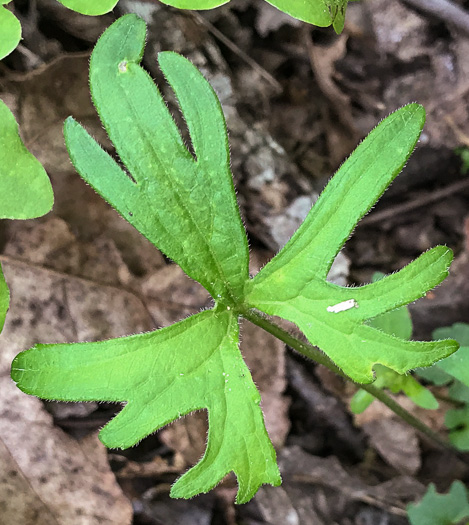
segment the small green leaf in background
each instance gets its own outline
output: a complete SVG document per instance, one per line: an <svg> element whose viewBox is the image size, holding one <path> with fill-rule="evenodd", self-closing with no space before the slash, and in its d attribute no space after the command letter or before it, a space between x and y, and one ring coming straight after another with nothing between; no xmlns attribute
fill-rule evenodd
<svg viewBox="0 0 469 525"><path fill-rule="evenodd" d="M435 340L451 337L458 341L460 345L459 350L450 356L435 363L432 367L416 370L419 376L439 386L449 385L448 394L449 398L455 401L467 405L457 408L448 410L445 415L445 424L450 431L449 438L452 444L460 450L469 452L469 325L465 323L456 323L451 326L436 329L432 335Z"/></svg>
<svg viewBox="0 0 469 525"><path fill-rule="evenodd" d="M465 146L464 147L460 147L455 149L454 152L460 157L461 161L461 165L460 172L462 175L466 175L469 171L469 148Z"/></svg>
<svg viewBox="0 0 469 525"><path fill-rule="evenodd" d="M424 109L419 104L410 104L391 114L371 132L344 163L326 187L304 221L287 244L248 284L246 300L250 306L268 314L281 317L296 324L312 344L320 348L355 382L368 383L373 381L373 365L379 363L401 374L420 366L427 366L453 353L458 347L456 341L449 340L434 342L407 341L368 325L367 321L418 299L447 276L452 257L452 251L443 246L433 248L401 270L374 283L354 288L337 286L326 281L327 276L334 259L363 215L369 210L401 170L414 148L426 119Z"/></svg>
<svg viewBox="0 0 469 525"><path fill-rule="evenodd" d="M27 150L20 137L17 123L9 108L0 99L0 218L19 219L28 219L41 216L50 211L53 205L53 191L47 174L38 160Z"/></svg>
<svg viewBox="0 0 469 525"><path fill-rule="evenodd" d="M427 409L434 409L438 408L438 402L432 392L419 383L412 375L402 375L382 365L374 365L376 379L373 385L378 388L386 388L395 394L402 391L405 394L417 405ZM394 310L385 313L367 322L367 324L386 333L400 338L406 340L410 340L412 333L412 321L407 306L403 306ZM358 390L351 400L350 405L352 412L360 414L375 400L374 396L363 390ZM384 277L384 273L376 272L372 278L372 282L376 282Z"/></svg>
<svg viewBox="0 0 469 525"><path fill-rule="evenodd" d="M434 484L430 484L426 493L421 501L415 504L409 504L407 508L409 518L411 525L461 525L462 520L468 519L465 525L469 524L469 504L467 490L463 483L459 481L454 481L448 493L444 494L437 493Z"/></svg>
<svg viewBox="0 0 469 525"><path fill-rule="evenodd" d="M454 381L449 390L449 394L452 399L469 403L468 397L469 389L469 325L465 323L456 323L449 327L443 327L435 330L433 333L433 339L441 339L449 336L457 340L461 344L460 348L456 353L449 357L440 361L434 365L457 381ZM449 438L452 444L462 451L469 451L469 405L464 407L448 410L445 416L445 424L450 431Z"/></svg>
<svg viewBox="0 0 469 525"><path fill-rule="evenodd" d="M460 345L460 349L454 354L437 362L431 367L416 370L417 374L428 381L433 383L438 386L450 385L449 392L451 399L465 403L469 403L469 325L465 323L456 323L451 326L438 328L432 334L433 339L437 340L452 336Z"/></svg>
<svg viewBox="0 0 469 525"><path fill-rule="evenodd" d="M72 10L85 15L94 15L92 16L101 15L110 12L114 8L118 2L118 0L59 0L64 6Z"/></svg>
<svg viewBox="0 0 469 525"><path fill-rule="evenodd" d="M17 46L21 39L21 25L19 21L12 12L3 6L9 3L12 0L0 0L0 60L11 53Z"/></svg>
<svg viewBox="0 0 469 525"><path fill-rule="evenodd" d="M464 323L456 323L449 327L444 327L436 329L432 335L434 340L443 339L449 337L453 338L459 342L460 348L456 353L438 362L436 366L469 387L469 325Z"/></svg>
<svg viewBox="0 0 469 525"><path fill-rule="evenodd" d="M449 436L450 442L458 449L465 452L469 451L469 405L459 409L452 409L447 411L445 415L445 426L450 430Z"/></svg>

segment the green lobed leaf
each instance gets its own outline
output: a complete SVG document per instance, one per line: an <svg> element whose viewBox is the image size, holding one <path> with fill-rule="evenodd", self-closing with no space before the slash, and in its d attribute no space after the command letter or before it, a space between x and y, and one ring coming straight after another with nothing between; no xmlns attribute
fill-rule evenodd
<svg viewBox="0 0 469 525"><path fill-rule="evenodd" d="M15 118L4 102L0 100L0 218L19 219L28 219L41 216L50 211L53 205L53 191L48 176L40 163L27 149L21 139Z"/></svg>
<svg viewBox="0 0 469 525"><path fill-rule="evenodd" d="M196 160L189 152L161 95L148 74L139 66L145 42L145 23L133 14L119 19L99 40L92 54L90 65L90 84L93 100L108 134L131 177L71 118L65 122L65 140L73 163L80 175L126 219L169 257L178 263L188 275L202 284L216 300L223 298L228 301L241 298L248 275L248 245L236 200L230 167L229 149L225 121L220 104L212 88L197 69L186 58L171 52L159 53L159 66L176 94L188 127Z"/></svg>
<svg viewBox="0 0 469 525"><path fill-rule="evenodd" d="M426 493L421 501L416 504L409 504L407 508L409 518L411 525L459 525L462 519L469 519L469 502L466 488L462 482L455 480L447 494L437 494L434 484L430 484Z"/></svg>
<svg viewBox="0 0 469 525"><path fill-rule="evenodd" d="M153 332L93 343L38 345L18 355L12 363L12 377L22 391L44 398L68 401L86 401L97 400L127 403L124 409L100 431L100 438L107 447L126 448L135 444L149 434L188 413L202 409L208 409L209 430L205 455L198 464L181 477L172 488L171 496L187 498L211 490L229 471L235 471L239 485L237 503L243 503L251 499L262 483L281 484L273 447L265 429L262 412L259 406L260 397L238 348L238 324L236 316L225 309L224 311L205 311L173 325Z"/></svg>
<svg viewBox="0 0 469 525"><path fill-rule="evenodd" d="M115 7L119 0L59 0L59 2L68 8L79 13L86 15L93 15L91 16L101 15L109 12Z"/></svg>
<svg viewBox="0 0 469 525"><path fill-rule="evenodd" d="M239 480L238 503L248 501L262 483L281 483L273 449L267 436L259 406L260 398L238 349L238 312L264 303L275 312L278 304L295 313L294 323L318 332L321 345L354 378L370 380L372 365L378 361L399 371L431 362L453 352L458 345L452 341L432 343L407 342L365 324L371 319L417 298L445 277L452 253L442 246L431 250L399 272L362 288L340 288L325 281L333 259L357 222L400 170L418 136L416 121L424 119L420 106L410 105L385 120L359 147L320 196L319 202L287 246L248 285L248 246L237 206L229 165L229 156L225 124L220 105L212 89L192 64L173 52L159 55L159 64L177 97L191 137L195 159L186 147L160 93L139 64L143 52L145 24L133 15L126 15L110 27L100 39L91 57L90 82L93 99L110 137L129 174L71 118L65 123L65 136L72 160L83 178L98 190L124 217L207 288L217 302L215 308L159 331L96 343L38 345L14 358L11 375L23 391L43 398L65 400L103 400L127 403L123 411L102 430L100 437L107 446L128 447L165 424L194 410L207 409L209 422L208 444L204 458L178 481L171 492L174 497L189 497L209 490L229 472L234 470ZM337 308L350 299L353 292L353 308ZM244 288L249 292L250 304L244 304ZM380 166L386 174L379 178ZM345 356L351 347L355 354ZM402 132L404 139L395 139Z"/></svg>
<svg viewBox="0 0 469 525"><path fill-rule="evenodd" d="M379 124L364 140L341 167L322 193L305 220L282 250L248 283L246 300L251 307L293 322L301 329L309 341L320 348L348 375L357 382L366 383L373 381L372 367L377 362L402 374L413 368L427 366L453 353L458 347L456 341L421 342L404 340L380 331L366 324L368 320L418 299L447 276L452 257L452 251L443 246L431 249L401 270L374 283L354 288L338 286L325 281L332 262L360 219L372 206L400 171L410 155L419 137L425 118L424 108L417 104L410 104L393 113Z"/></svg>
<svg viewBox="0 0 469 525"><path fill-rule="evenodd" d="M12 12L3 6L11 2L11 0L0 0L0 60L11 53L18 45L21 39L21 26L20 22Z"/></svg>
<svg viewBox="0 0 469 525"><path fill-rule="evenodd" d="M142 232L202 282L216 299L217 307L155 332L95 343L40 345L18 355L12 366L12 377L23 391L47 399L70 400L103 400L127 403L122 412L100 431L100 438L109 447L129 447L166 424L194 410L208 409L209 430L206 453L198 464L177 481L170 493L175 497L190 497L209 490L229 472L234 471L239 481L238 504L250 500L262 483L280 484L280 478L274 450L265 430L259 395L238 348L238 316L229 305L236 293L242 294L248 275L248 254L246 237L237 206L229 165L229 154L224 118L217 98L205 79L187 60L173 53L160 53L159 64L177 96L191 136L195 160L185 147L178 130L161 96L150 78L139 66L145 35L145 23L133 15L127 15L111 26L100 39L91 58L90 81L93 98L108 132L131 175L127 174L74 120L67 120L65 127L66 141L73 161L82 176Z"/></svg>

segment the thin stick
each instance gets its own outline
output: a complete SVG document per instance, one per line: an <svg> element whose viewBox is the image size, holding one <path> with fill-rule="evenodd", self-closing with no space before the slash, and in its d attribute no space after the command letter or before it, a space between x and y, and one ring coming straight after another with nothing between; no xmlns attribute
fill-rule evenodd
<svg viewBox="0 0 469 525"><path fill-rule="evenodd" d="M469 179L464 179L439 190L437 190L428 195L422 196L402 204L398 204L380 212L381 211L374 212L372 215L365 217L360 221L359 226L374 224L393 217L400 217L402 213L408 212L420 207L424 206L469 188Z"/></svg>
<svg viewBox="0 0 469 525"><path fill-rule="evenodd" d="M336 374L350 381L353 381L322 352L320 350L308 343L300 340L262 315L252 310L247 310L240 313L243 317L270 333L282 341L287 345L302 355L318 363L323 365ZM398 416L410 425L443 448L459 455L459 451L437 433L405 409L389 396L382 390L377 388L373 385L369 385L359 384L361 388L382 402Z"/></svg>
<svg viewBox="0 0 469 525"><path fill-rule="evenodd" d="M272 75L234 43L234 42L227 37L211 23L198 13L194 11L189 14L195 19L197 23L206 27L209 32L210 32L220 41L236 54L272 86L278 94L283 92L283 87Z"/></svg>

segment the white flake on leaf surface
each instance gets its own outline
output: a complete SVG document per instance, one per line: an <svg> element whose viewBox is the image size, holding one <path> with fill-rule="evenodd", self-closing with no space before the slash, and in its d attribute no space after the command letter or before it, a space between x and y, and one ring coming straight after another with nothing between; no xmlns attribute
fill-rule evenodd
<svg viewBox="0 0 469 525"><path fill-rule="evenodd" d="M338 313L349 310L352 308L358 308L358 304L354 299L350 299L339 303L335 305L329 306L327 307L327 311L331 313Z"/></svg>

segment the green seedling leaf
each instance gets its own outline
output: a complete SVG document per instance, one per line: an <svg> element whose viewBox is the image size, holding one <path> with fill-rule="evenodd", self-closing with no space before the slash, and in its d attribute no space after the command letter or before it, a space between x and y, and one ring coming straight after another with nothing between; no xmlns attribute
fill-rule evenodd
<svg viewBox="0 0 469 525"><path fill-rule="evenodd" d="M20 137L17 123L9 108L0 99L0 218L19 219L29 219L44 215L51 210L53 203L53 192L48 176L39 161L27 150Z"/></svg>
<svg viewBox="0 0 469 525"><path fill-rule="evenodd" d="M442 246L429 250L403 269L374 283L355 288L340 287L325 281L332 262L360 219L371 207L401 170L412 151L421 132L425 118L424 108L416 104L410 104L392 114L377 126L352 154L329 183L298 230L287 244L249 283L247 290L247 302L252 307L293 322L301 329L309 341L320 348L348 375L357 382L368 383L373 380L372 366L378 362L401 374L420 366L426 366L453 353L459 347L455 341L419 342L405 340L385 333L365 323L371 319L422 297L428 290L437 285L446 277L452 258L452 251Z"/></svg>
<svg viewBox="0 0 469 525"><path fill-rule="evenodd" d="M431 410L437 409L439 405L437 400L432 393L432 392L419 383L412 375L402 375L387 367L377 364L374 367L376 378L374 385L378 388L390 390L394 394L402 392L418 406ZM360 414L375 400L374 396L363 390L359 390L352 398L350 404L352 412L356 414Z"/></svg>
<svg viewBox="0 0 469 525"><path fill-rule="evenodd" d="M114 8L118 2L118 0L59 0L64 6L72 10L85 15L94 15L92 16L101 15L110 12Z"/></svg>
<svg viewBox="0 0 469 525"><path fill-rule="evenodd" d="M374 369L376 378L374 385L378 388L386 388L395 394L403 392L417 405L427 409L435 409L439 407L438 402L430 390L423 386L411 375L402 375L387 367L380 365L375 365ZM368 325L381 331L404 340L410 340L412 333L412 322L408 308L403 306L394 310L385 313L367 322ZM374 396L363 390L359 390L352 398L350 404L352 412L358 414L363 412L374 400ZM377 272L373 275L372 282L377 282L383 278L384 274Z"/></svg>
<svg viewBox="0 0 469 525"><path fill-rule="evenodd" d="M451 326L439 328L432 333L434 339L441 339L447 337L454 337L461 346L456 353L436 363L430 368L417 371L420 376L438 385L449 385L448 394L451 399L465 404L469 404L469 325L465 323L457 323ZM469 451L469 405L448 411L445 416L445 424L450 431L449 438L453 445L463 451Z"/></svg>
<svg viewBox="0 0 469 525"><path fill-rule="evenodd" d="M0 60L11 53L18 45L21 39L21 25L19 21L12 12L3 6L9 3L12 0L0 0Z"/></svg>
<svg viewBox="0 0 469 525"><path fill-rule="evenodd" d="M131 174L132 178L71 118L65 122L65 138L72 162L81 176L147 238L181 266L188 275L202 284L216 300L241 299L248 276L248 245L236 200L230 167L229 149L225 121L220 104L213 90L201 74L188 60L172 52L160 53L158 59L161 70L174 90L187 123L195 156L189 152L161 95L150 77L140 66L145 40L145 23L136 17L123 17L100 38L92 55L90 65L90 84L93 100L103 123L122 161Z"/></svg>
<svg viewBox="0 0 469 525"><path fill-rule="evenodd" d="M160 53L159 65L175 94L186 121L192 148L188 150L162 97L147 73L140 66L145 38L145 22L130 14L116 21L101 37L90 60L90 85L93 101L124 167L102 149L77 121L67 119L64 129L67 147L76 170L125 218L210 292L215 307L162 330L102 342L40 345L19 354L12 364L12 376L22 391L48 399L87 401L96 400L127 403L124 408L99 434L106 446L127 448L164 425L192 411L206 408L209 422L207 449L201 461L173 485L172 496L187 498L209 490L229 472L234 471L239 481L238 504L250 499L262 483L280 484L275 454L265 430L258 393L238 348L239 336L238 318L255 306L270 314L293 319L311 340L325 350L353 379L371 381L373 364L381 363L401 372L446 357L458 347L455 341L424 343L405 341L366 324L372 319L416 299L445 277L452 255L445 247L436 247L399 272L362 288L341 288L325 281L332 261L357 222L396 175L411 152L423 124L423 108L413 104L391 115L366 139L329 184L305 222L285 248L253 280L249 281L247 240L238 209L230 169L226 127L219 101L204 77L190 62L173 52Z"/></svg>
<svg viewBox="0 0 469 525"><path fill-rule="evenodd" d="M209 310L154 332L94 343L39 345L16 356L12 366L12 376L24 392L45 398L67 401L89 401L98 399L113 402L126 402L125 408L100 431L100 438L107 447L126 448L133 445L149 434L182 416L196 410L208 409L209 428L206 453L200 462L179 479L172 488L171 496L187 498L211 490L229 471L234 471L239 481L238 503L244 503L252 497L262 483L280 484L280 477L273 448L265 430L262 412L259 406L260 397L238 348L238 324L236 316L226 310L220 312Z"/></svg>
<svg viewBox="0 0 469 525"><path fill-rule="evenodd" d="M430 484L426 493L421 501L416 504L409 504L407 509L409 518L411 525L460 525L461 521L465 519L469 519L469 504L467 491L463 483L459 481L455 481L447 494L437 494L434 484Z"/></svg>

